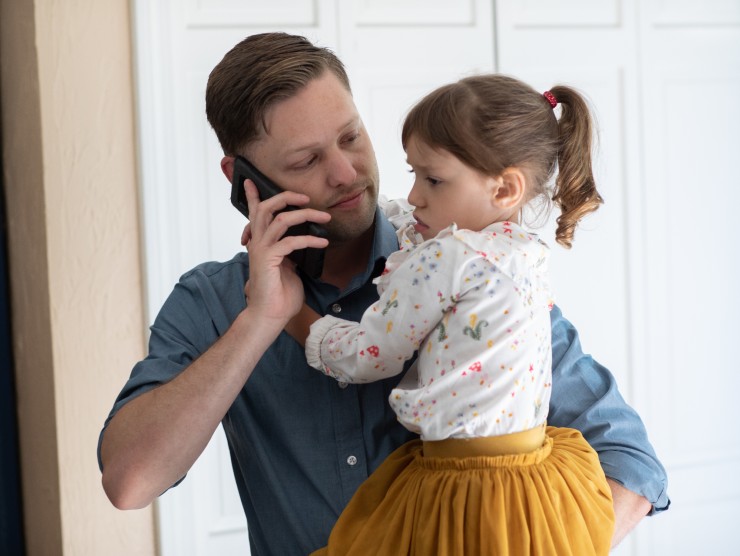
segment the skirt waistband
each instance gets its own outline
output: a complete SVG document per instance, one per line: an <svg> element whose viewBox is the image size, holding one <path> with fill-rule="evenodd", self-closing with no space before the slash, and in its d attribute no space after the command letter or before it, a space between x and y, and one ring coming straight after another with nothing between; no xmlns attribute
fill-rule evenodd
<svg viewBox="0 0 740 556"><path fill-rule="evenodd" d="M546 437L546 424L521 432L491 437L463 438L452 438L436 441L423 441L423 453L425 457L465 457L494 456L527 453L532 452L542 447Z"/></svg>

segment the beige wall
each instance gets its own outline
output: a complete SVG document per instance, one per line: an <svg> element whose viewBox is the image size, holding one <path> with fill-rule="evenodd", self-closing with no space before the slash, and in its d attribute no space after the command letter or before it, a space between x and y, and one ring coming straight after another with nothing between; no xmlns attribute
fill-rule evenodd
<svg viewBox="0 0 740 556"><path fill-rule="evenodd" d="M153 511L119 512L105 499L95 456L98 431L131 366L144 353L142 292L135 155L129 7L126 0L50 0L42 1L0 0L0 53L3 165L8 214L11 292L26 540L29 555L146 555L155 553Z"/></svg>

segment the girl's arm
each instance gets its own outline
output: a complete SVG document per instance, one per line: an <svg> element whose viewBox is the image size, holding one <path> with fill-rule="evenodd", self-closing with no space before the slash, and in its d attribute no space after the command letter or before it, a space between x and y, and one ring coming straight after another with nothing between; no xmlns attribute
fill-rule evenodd
<svg viewBox="0 0 740 556"><path fill-rule="evenodd" d="M390 273L381 277L380 299L365 311L360 324L326 316L313 323L305 345L308 364L341 381L356 383L368 382L396 375L402 372L405 362L411 358L425 339L437 326L447 311L453 307L462 295L461 284L468 290L479 284L468 264L471 253L458 248L459 242L451 238L449 240L431 241L417 248Z"/></svg>

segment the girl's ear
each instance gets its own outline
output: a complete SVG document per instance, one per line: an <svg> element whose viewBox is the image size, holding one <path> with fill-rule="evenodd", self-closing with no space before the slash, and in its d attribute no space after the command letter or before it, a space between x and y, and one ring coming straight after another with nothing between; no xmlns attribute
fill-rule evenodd
<svg viewBox="0 0 740 556"><path fill-rule="evenodd" d="M523 202L525 197L526 183L526 179L524 174L519 168L513 167L509 167L504 169L497 181L498 185L493 198L494 204L502 209L511 209L518 208Z"/></svg>

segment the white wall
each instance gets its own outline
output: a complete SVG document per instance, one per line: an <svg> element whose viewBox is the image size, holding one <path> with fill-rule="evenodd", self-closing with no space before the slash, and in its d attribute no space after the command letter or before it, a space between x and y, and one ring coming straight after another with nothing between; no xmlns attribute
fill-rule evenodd
<svg viewBox="0 0 740 556"><path fill-rule="evenodd" d="M179 274L205 259L227 259L238 249L243 220L228 203L229 188L219 169L220 150L205 120L203 98L207 74L229 48L247 35L268 30L298 32L335 49L348 66L358 107L374 140L381 171L383 193L404 197L409 183L397 134L403 113L414 100L434 86L472 72L496 70L516 75L544 90L558 81L576 85L590 96L599 122L600 138L596 175L607 204L582 227L570 252L554 247L553 270L559 305L580 330L585 348L615 372L627 400L639 409L668 473L673 507L668 513L649 519L615 552L619 554L728 554L733 546L730 518L740 510L740 489L731 478L740 461L740 437L728 417L740 380L732 355L734 314L740 309L740 297L732 290L740 275L730 233L739 194L731 164L740 151L740 102L740 3L734 1L542 0L405 0L278 0L263 2L136 0L135 11L143 195L151 320ZM184 483L161 499L163 553L170 554L244 553L244 523L221 434ZM543 233L551 238L551 222Z"/></svg>

